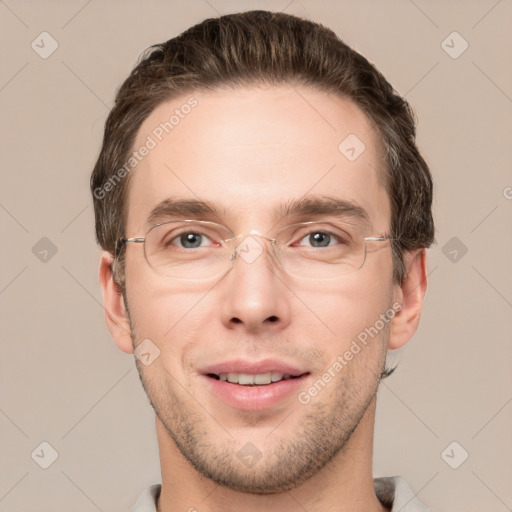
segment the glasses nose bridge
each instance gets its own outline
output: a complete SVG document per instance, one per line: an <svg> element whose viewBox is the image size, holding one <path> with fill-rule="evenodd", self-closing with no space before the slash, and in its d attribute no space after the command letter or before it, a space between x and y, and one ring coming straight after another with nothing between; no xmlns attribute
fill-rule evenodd
<svg viewBox="0 0 512 512"><path fill-rule="evenodd" d="M234 244L230 246L229 260L234 263L235 259L241 258L245 261L251 263L257 259L266 249L269 249L270 254L278 261L278 241L277 239L263 234L256 230L251 230L250 232L237 235L226 241L230 244ZM264 243L261 243L255 239L258 238Z"/></svg>
<svg viewBox="0 0 512 512"><path fill-rule="evenodd" d="M255 236L272 243L272 245L276 245L278 241L276 238L270 237L266 235L262 234L256 230L253 230L246 235L247 236Z"/></svg>

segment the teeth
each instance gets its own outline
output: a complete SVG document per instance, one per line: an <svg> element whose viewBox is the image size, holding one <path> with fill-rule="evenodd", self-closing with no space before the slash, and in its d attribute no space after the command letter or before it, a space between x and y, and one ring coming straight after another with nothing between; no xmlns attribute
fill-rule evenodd
<svg viewBox="0 0 512 512"><path fill-rule="evenodd" d="M229 374L221 373L218 378L222 381L229 381L227 382L243 385L267 385L273 382L276 382L292 377L288 374L284 374L277 372L266 372L268 373L254 375L241 373L227 373Z"/></svg>
<svg viewBox="0 0 512 512"><path fill-rule="evenodd" d="M244 374L239 374L238 377L238 384L243 385L253 385L255 380L254 381L255 376L254 375Z"/></svg>
<svg viewBox="0 0 512 512"><path fill-rule="evenodd" d="M268 373L256 375L254 377L254 383L260 385L266 385L271 383L272 382L271 377L271 372L268 372Z"/></svg>
<svg viewBox="0 0 512 512"><path fill-rule="evenodd" d="M238 383L239 379L239 374L229 373L227 376L227 381L231 383Z"/></svg>
<svg viewBox="0 0 512 512"><path fill-rule="evenodd" d="M271 372L271 378L272 382L276 382L281 380L283 378L283 374L276 372Z"/></svg>

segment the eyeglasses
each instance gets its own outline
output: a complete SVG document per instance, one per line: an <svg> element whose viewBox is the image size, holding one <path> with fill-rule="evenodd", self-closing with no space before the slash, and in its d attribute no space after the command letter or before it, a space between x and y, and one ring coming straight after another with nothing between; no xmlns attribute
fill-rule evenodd
<svg viewBox="0 0 512 512"><path fill-rule="evenodd" d="M323 279L348 275L360 269L366 260L368 243L388 241L393 239L386 237L364 237L354 225L347 222L330 222L318 221L295 223L287 226L272 237L265 236L255 231L245 234L236 235L225 226L214 222L197 220L176 220L154 225L144 237L118 239L114 256L118 257L124 244L131 243L144 243L144 256L148 263L156 272L174 279L199 280L206 279L225 274L232 266L237 259L242 259L245 263L250 264L257 260L263 253L267 244L271 246L270 254L278 265L288 274L306 278Z"/></svg>

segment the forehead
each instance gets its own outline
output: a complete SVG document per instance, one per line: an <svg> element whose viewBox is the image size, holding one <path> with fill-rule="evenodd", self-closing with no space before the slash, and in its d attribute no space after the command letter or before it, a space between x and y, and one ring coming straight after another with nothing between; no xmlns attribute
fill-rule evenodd
<svg viewBox="0 0 512 512"><path fill-rule="evenodd" d="M336 197L361 207L366 211L374 229L386 230L389 224L390 206L383 182L384 164L378 134L362 111L351 101L310 88L284 85L265 89L251 88L225 89L180 96L160 105L149 115L140 128L133 148L140 160L130 173L127 200L128 213L126 231L131 234L143 230L154 207L167 199L194 200L215 204L223 222L256 223L261 229L275 221L272 217L281 205L309 197Z"/></svg>

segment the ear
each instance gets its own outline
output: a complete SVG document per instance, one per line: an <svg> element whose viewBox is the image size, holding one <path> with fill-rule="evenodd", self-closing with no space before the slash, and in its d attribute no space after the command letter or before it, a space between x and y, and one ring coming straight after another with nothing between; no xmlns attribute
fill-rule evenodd
<svg viewBox="0 0 512 512"><path fill-rule="evenodd" d="M394 299L396 303L402 304L402 308L395 316L390 324L389 349L397 349L402 347L410 340L417 329L420 320L424 296L426 291L427 285L426 250L422 249L409 252L404 255L404 261L406 268L406 275L401 285L396 285L395 290Z"/></svg>
<svg viewBox="0 0 512 512"><path fill-rule="evenodd" d="M113 255L103 250L100 264L99 275L99 281L103 293L106 324L117 347L122 351L129 354L133 353L134 349L130 333L130 323L123 298L122 292L115 282L112 271Z"/></svg>

